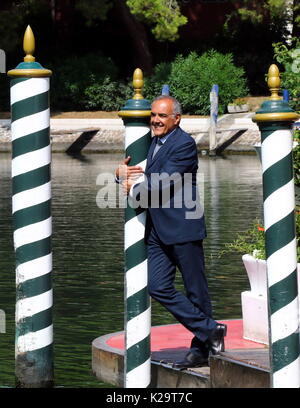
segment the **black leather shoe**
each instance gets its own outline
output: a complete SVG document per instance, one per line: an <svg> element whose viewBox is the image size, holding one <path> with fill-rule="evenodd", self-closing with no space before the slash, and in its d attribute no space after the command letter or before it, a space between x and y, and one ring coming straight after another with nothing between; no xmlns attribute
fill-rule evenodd
<svg viewBox="0 0 300 408"><path fill-rule="evenodd" d="M177 361L173 363L173 368L182 369L190 368L195 367L199 367L208 365L208 356L206 357L200 354L195 353L191 351L187 353L187 354L183 360Z"/></svg>
<svg viewBox="0 0 300 408"><path fill-rule="evenodd" d="M224 324L218 323L216 327L213 331L208 341L210 353L213 355L217 355L221 352L225 351L224 340L225 335L226 337L227 330L227 326Z"/></svg>

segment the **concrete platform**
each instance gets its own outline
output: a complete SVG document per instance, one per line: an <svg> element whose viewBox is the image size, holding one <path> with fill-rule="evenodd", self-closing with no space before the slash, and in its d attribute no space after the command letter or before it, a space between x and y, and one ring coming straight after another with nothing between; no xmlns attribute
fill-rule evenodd
<svg viewBox="0 0 300 408"><path fill-rule="evenodd" d="M124 126L121 119L98 119L94 118L82 119L56 119L50 118L50 135L52 152L64 152L68 150L71 145L82 138L86 139L83 147L85 153L103 152L101 153L120 152L124 152ZM254 144L260 141L260 134L257 125L252 121L253 111L248 113L232 114L226 114L219 117L217 127L217 143L219 147L226 143L230 144L226 148L226 153L241 153L250 152L255 153ZM181 127L190 134L195 140L199 151L209 149L209 132L210 122L208 117L203 118L182 118L181 123ZM0 152L11 152L11 132L10 128L11 124L10 119L0 119ZM231 138L242 130L244 131L231 141ZM88 136L91 132L95 132L92 136Z"/></svg>
<svg viewBox="0 0 300 408"><path fill-rule="evenodd" d="M243 328L241 320L222 321L228 325L228 331L225 341L225 352L220 355L210 358L209 367L205 367L182 370L174 369L171 364L185 355L188 349L193 335L180 324L152 327L151 332L151 388L158 388L269 388L270 384L269 351L267 347L263 344L243 339L242 334ZM92 344L92 371L100 381L112 384L118 387L123 387L124 377L123 371L124 367L124 332L118 332L96 338Z"/></svg>

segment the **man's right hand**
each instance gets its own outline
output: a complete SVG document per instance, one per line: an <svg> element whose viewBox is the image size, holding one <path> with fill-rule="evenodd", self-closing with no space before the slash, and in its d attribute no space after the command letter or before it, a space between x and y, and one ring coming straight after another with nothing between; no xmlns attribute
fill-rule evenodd
<svg viewBox="0 0 300 408"><path fill-rule="evenodd" d="M123 162L116 170L116 176L117 180L122 181L122 180L135 179L140 176L143 172L143 169L139 166L128 166L129 161L130 163L131 158L129 155Z"/></svg>

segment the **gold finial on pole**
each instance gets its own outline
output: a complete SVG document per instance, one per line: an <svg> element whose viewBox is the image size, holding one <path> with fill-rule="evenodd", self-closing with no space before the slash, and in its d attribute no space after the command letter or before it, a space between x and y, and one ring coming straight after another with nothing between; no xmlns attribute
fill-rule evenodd
<svg viewBox="0 0 300 408"><path fill-rule="evenodd" d="M23 42L23 48L26 55L24 58L24 62L33 62L35 61L35 57L33 56L35 49L35 40L34 35L30 26L28 25L25 32Z"/></svg>
<svg viewBox="0 0 300 408"><path fill-rule="evenodd" d="M142 89L144 85L143 74L141 69L137 68L138 69L135 69L133 76L133 80L134 94L133 99L143 99L142 93Z"/></svg>
<svg viewBox="0 0 300 408"><path fill-rule="evenodd" d="M278 100L282 99L278 94L280 87L281 82L279 70L277 66L278 65L272 64L269 69L268 74L268 81L267 81L271 94L270 100Z"/></svg>

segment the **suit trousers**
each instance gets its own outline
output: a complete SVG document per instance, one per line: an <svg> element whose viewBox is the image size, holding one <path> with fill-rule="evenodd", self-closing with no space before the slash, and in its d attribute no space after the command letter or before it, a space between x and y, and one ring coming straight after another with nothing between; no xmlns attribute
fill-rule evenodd
<svg viewBox="0 0 300 408"><path fill-rule="evenodd" d="M150 296L163 305L180 323L194 334L191 345L192 351L198 351L204 354L208 353L206 342L212 331L216 326L216 322L212 317L212 310L206 277L204 271L204 255L203 251L202 240L170 245L166 245L162 243L152 225L147 241L148 257L148 288ZM177 266L180 271L182 276L186 294L176 290L174 283Z"/></svg>

